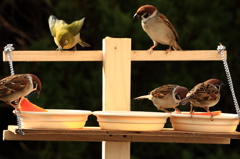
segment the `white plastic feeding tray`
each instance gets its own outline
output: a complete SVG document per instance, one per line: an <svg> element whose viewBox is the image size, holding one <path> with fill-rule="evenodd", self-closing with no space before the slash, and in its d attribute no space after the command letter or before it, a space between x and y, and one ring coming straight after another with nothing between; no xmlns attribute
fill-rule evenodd
<svg viewBox="0 0 240 159"><path fill-rule="evenodd" d="M97 116L97 119L101 128L101 129L110 130L117 130L136 131L153 131L162 130L165 124L168 117L170 117L170 113L149 112L131 111L97 111L93 112L93 115Z"/></svg>
<svg viewBox="0 0 240 159"><path fill-rule="evenodd" d="M209 115L192 115L192 119L190 114L172 114L170 118L170 120L175 131L176 130L192 131L205 132L234 132L236 129L239 123L238 117L237 114L233 114L221 113L221 115L215 116L213 116L213 121L211 120L211 116Z"/></svg>
<svg viewBox="0 0 240 159"><path fill-rule="evenodd" d="M29 129L74 129L83 128L86 122L88 117L88 116L93 113L91 111L81 110L75 110L57 109L45 109L49 112L38 112L22 111L21 114L21 118L22 128Z"/></svg>

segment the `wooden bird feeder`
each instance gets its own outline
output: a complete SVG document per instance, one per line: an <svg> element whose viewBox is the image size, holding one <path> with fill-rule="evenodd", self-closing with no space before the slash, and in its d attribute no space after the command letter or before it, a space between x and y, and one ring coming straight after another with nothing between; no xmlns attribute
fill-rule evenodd
<svg viewBox="0 0 240 159"><path fill-rule="evenodd" d="M29 61L33 62L50 61L103 61L103 68L102 72L103 76L103 97L102 110L105 111L130 111L130 91L131 69L131 61L221 61L222 59L221 54L216 50L179 51L173 51L167 54L163 51L155 51L149 55L145 49L144 51L136 50L131 50L131 39L127 38L105 38L103 41L103 49L98 51L17 51L12 51L12 61ZM230 139L240 139L240 133L235 131L230 133L198 132L184 131L176 131L171 128L165 128L161 131L129 131L103 130L98 127L85 127L82 129L69 130L27 129L23 129L25 135L23 136L16 133L17 126L9 126L8 130L4 130L3 135L3 140L39 141L97 141L102 142L102 159L130 159L130 142L153 142L176 143L193 143L216 144L230 144ZM3 53L3 61L8 61L7 53ZM225 58L227 53L225 52Z"/></svg>

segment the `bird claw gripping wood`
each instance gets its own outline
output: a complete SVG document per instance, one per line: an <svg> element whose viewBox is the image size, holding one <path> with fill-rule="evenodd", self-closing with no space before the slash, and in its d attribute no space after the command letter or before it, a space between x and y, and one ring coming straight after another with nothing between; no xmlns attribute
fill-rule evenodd
<svg viewBox="0 0 240 159"><path fill-rule="evenodd" d="M224 46L220 43L217 48L218 52L221 53L224 67L226 74L227 78L230 88L233 99L234 104L236 111L238 115L238 119L240 120L240 111L238 103L234 90L233 83L231 77L230 71L225 57L224 52L226 48L225 46Z"/></svg>
<svg viewBox="0 0 240 159"><path fill-rule="evenodd" d="M11 75L14 75L14 71L13 66L11 53L14 49L13 44L6 44L8 45L4 47L4 52L7 53L8 53L9 64ZM22 135L26 134L22 131L22 128L20 116L20 113L17 109L16 111L17 123L18 127L17 132L18 134ZM18 103L17 100L16 102L15 100L14 103L17 107Z"/></svg>

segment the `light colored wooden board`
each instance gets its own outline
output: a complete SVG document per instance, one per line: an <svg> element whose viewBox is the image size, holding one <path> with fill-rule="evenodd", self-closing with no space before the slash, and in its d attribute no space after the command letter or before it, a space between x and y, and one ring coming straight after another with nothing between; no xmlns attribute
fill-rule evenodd
<svg viewBox="0 0 240 159"><path fill-rule="evenodd" d="M165 128L161 131L130 131L110 130L102 130L101 128L97 127L85 127L82 129L71 129L67 130L43 129L23 129L26 135L36 134L51 134L62 135L66 134L70 135L73 134L81 136L79 135L105 135L110 137L115 136L137 136L144 137L142 136L150 137L148 136L177 137L179 138L184 137L196 137L217 138L223 138L240 139L240 132L235 131L235 132L224 133L214 132L200 132L182 131L178 131L174 130L171 128ZM16 134L17 128L17 126L8 126L8 130Z"/></svg>
<svg viewBox="0 0 240 159"><path fill-rule="evenodd" d="M131 69L130 51L131 47L131 39L121 39L121 40L113 38L105 38L103 41L103 96L103 110L112 111L129 111L130 109L130 89L131 73L130 75Z"/></svg>
<svg viewBox="0 0 240 159"><path fill-rule="evenodd" d="M26 62L50 61L54 62L55 61L102 61L102 52L101 50L91 51L49 51L51 50L45 51L47 50L42 51L38 51L32 50L34 51L13 51L12 54L12 61L28 61ZM7 53L4 52L3 55L3 61L9 61Z"/></svg>
<svg viewBox="0 0 240 159"><path fill-rule="evenodd" d="M130 111L130 92L131 70L131 39L127 38L117 39L119 38L104 38L103 41L103 91L102 95L103 101L102 111ZM102 143L102 149L103 159L114 159L112 158L121 159L130 159L130 142L111 142L107 141Z"/></svg>
<svg viewBox="0 0 240 159"><path fill-rule="evenodd" d="M228 138L216 138L198 137L165 137L159 136L153 137L155 136L144 137L136 136L132 136L132 141L139 142L153 142L170 143L192 143L209 144L230 144L230 139Z"/></svg>
<svg viewBox="0 0 240 159"><path fill-rule="evenodd" d="M164 51L153 51L151 54L146 51L137 50L133 50L131 56L131 60L134 61L217 61L222 60L221 53L220 53L216 50L195 50L177 51L172 51L166 54L166 52ZM227 53L225 50L225 57L227 57Z"/></svg>
<svg viewBox="0 0 240 159"><path fill-rule="evenodd" d="M78 134L27 134L24 136L18 134L14 134L14 133L8 130L4 130L3 133L3 140L8 141L16 140L25 141L87 141L98 142L105 141L101 144L103 144L103 153L105 157L105 158L112 157L114 151L115 155L116 153L129 152L129 153L123 153L125 157L129 157L130 149L130 142L151 142L172 143L190 143L213 144L230 144L230 138L209 137L207 136L198 137L192 136L187 136L183 137L181 136L175 137L177 136L151 136L129 135L90 135L82 134L84 135Z"/></svg>
<svg viewBox="0 0 240 159"><path fill-rule="evenodd" d="M108 141L106 142L102 142L102 158L105 159L130 159L130 142L116 142Z"/></svg>
<svg viewBox="0 0 240 159"><path fill-rule="evenodd" d="M37 51L33 50L35 51L13 51L12 53L12 57L13 61L27 61L31 62L42 61L52 61L50 62L58 61L102 61L103 59L102 50L82 51ZM133 50L131 51L130 52L132 61L221 61L222 59L221 54L216 51L218 50L195 50L177 51L173 51L167 54L163 51L159 51L157 50L151 53L151 54L146 51L142 50ZM8 61L8 57L6 53L3 52L3 61ZM225 56L227 59L227 53L225 50ZM122 54L121 52L118 54Z"/></svg>
<svg viewBox="0 0 240 159"><path fill-rule="evenodd" d="M13 132L6 130L4 130L3 133L3 140L13 140L30 141L104 141L104 135L87 135L69 134L31 134L25 135L23 136L18 134L14 134Z"/></svg>

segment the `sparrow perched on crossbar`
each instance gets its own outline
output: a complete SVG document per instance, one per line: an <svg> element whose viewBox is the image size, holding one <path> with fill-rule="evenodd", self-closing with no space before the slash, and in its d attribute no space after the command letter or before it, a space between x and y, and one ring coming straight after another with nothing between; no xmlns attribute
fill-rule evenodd
<svg viewBox="0 0 240 159"><path fill-rule="evenodd" d="M166 50L166 53L170 52L172 46L174 49L175 50L182 50L180 46L178 44L178 35L175 29L169 20L153 6L151 5L143 5L137 10L133 17L134 19L136 16L142 19L141 23L144 31L147 33L152 40L154 44L152 47L150 47L148 51L151 53L156 46L160 43L164 45L169 45L169 49Z"/></svg>

